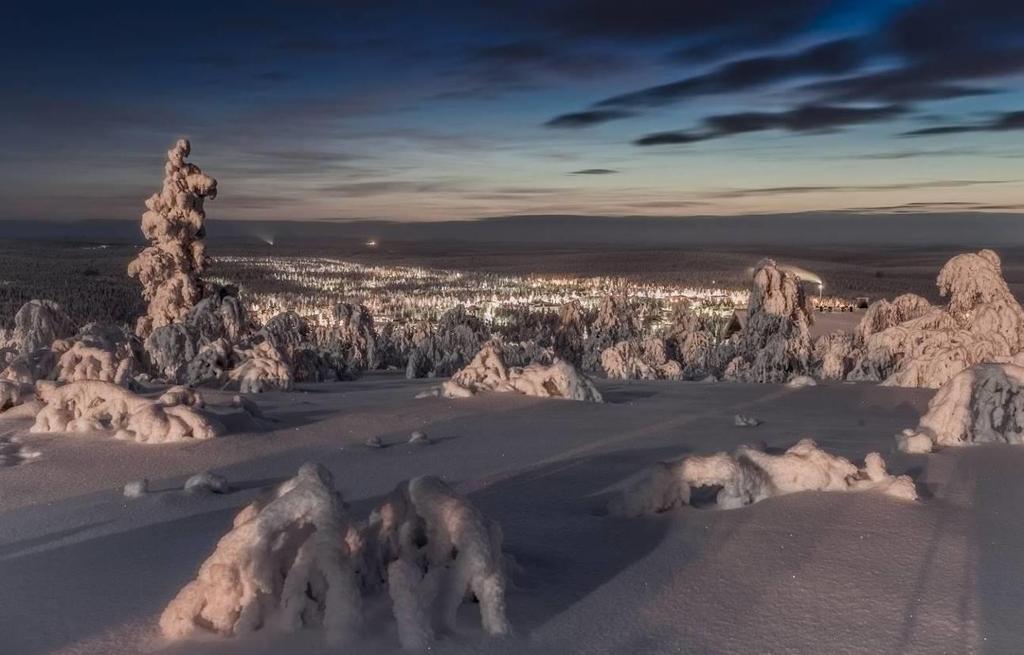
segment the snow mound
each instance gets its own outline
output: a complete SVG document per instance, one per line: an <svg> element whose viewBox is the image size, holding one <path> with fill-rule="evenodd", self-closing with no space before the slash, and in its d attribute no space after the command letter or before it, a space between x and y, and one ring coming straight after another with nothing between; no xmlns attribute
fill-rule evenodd
<svg viewBox="0 0 1024 655"><path fill-rule="evenodd" d="M787 387L795 388L810 387L817 386L817 381L812 377L805 375L799 375L791 378L786 384Z"/></svg>
<svg viewBox="0 0 1024 655"><path fill-rule="evenodd" d="M149 493L149 480L144 478L143 479L131 481L125 484L123 491L124 498L138 498L144 496Z"/></svg>
<svg viewBox="0 0 1024 655"><path fill-rule="evenodd" d="M929 403L928 410L914 430L908 429L896 437L900 451L915 453L931 452L936 447L966 445L980 443L1024 444L1024 367L1012 364L980 364L962 371L941 387Z"/></svg>
<svg viewBox="0 0 1024 655"><path fill-rule="evenodd" d="M115 430L115 438L144 443L161 443L213 438L223 432L223 427L210 417L184 405L167 406L135 394L117 384L95 380L73 382L60 386L53 383L41 382L37 384L37 396L46 404L37 415L30 432L37 433L57 432L74 433L98 432Z"/></svg>
<svg viewBox="0 0 1024 655"><path fill-rule="evenodd" d="M72 382L86 380L97 380L114 383L123 386L131 385L135 372L136 361L130 346L125 342L116 345L111 343L81 340L72 344L61 354L57 363L56 380L63 382Z"/></svg>
<svg viewBox="0 0 1024 655"><path fill-rule="evenodd" d="M32 388L21 383L9 380L4 380L0 379L0 413L21 404L32 395Z"/></svg>
<svg viewBox="0 0 1024 655"><path fill-rule="evenodd" d="M456 372L441 388L441 395L451 398L469 397L481 391L514 392L532 396L558 398L592 402L602 402L602 396L591 381L566 361L558 360L548 366L537 363L524 367L508 367L505 363L500 345L490 342L483 347L466 367Z"/></svg>
<svg viewBox="0 0 1024 655"><path fill-rule="evenodd" d="M762 423L759 419L742 414L735 414L733 422L735 427L756 427Z"/></svg>
<svg viewBox="0 0 1024 655"><path fill-rule="evenodd" d="M336 644L352 640L361 622L361 600L351 553L345 540L350 526L329 471L317 464L304 464L296 476L276 489L273 494L246 507L235 519L233 528L220 540L211 556L201 565L196 579L185 586L165 609L159 622L162 633L170 639L188 638L204 632L227 636L243 634L263 629L292 631L307 627L323 628L329 642Z"/></svg>
<svg viewBox="0 0 1024 655"><path fill-rule="evenodd" d="M630 487L610 502L609 509L612 514L631 516L658 512L689 503L694 488L717 488L716 503L720 509L731 509L755 503L770 497L805 491L874 491L902 499L915 500L917 496L913 481L907 476L893 476L887 473L884 460L878 453L870 453L865 460L865 466L859 468L845 458L830 454L820 449L812 439L804 439L780 455L769 454L750 447L741 447L732 455L723 452L702 456L690 456L675 464L660 463L651 470L646 478Z"/></svg>
<svg viewBox="0 0 1024 655"><path fill-rule="evenodd" d="M137 322L136 333L145 338L153 329L181 320L201 298L203 289L199 277L206 265L205 248L205 223L204 199L216 197L218 182L184 159L190 154L190 143L182 138L168 151L162 190L145 201L147 210L142 217L142 232L151 245L143 250L129 265L128 274L141 282L144 297L148 302L147 313Z"/></svg>

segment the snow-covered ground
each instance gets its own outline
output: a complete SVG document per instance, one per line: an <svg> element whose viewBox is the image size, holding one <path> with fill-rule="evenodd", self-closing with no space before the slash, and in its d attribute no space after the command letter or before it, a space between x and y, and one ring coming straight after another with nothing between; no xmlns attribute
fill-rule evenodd
<svg viewBox="0 0 1024 655"><path fill-rule="evenodd" d="M513 558L507 602L514 637L485 637L474 605L462 606L459 634L439 637L434 653L928 653L1019 652L1024 641L1020 612L1024 566L1024 529L1017 526L1024 495L1024 449L990 445L919 455L895 454L893 435L916 424L934 391L846 383L802 388L772 385L597 381L604 405L491 393L463 399L413 398L437 381L404 379L400 374L374 373L353 382L311 385L254 397L272 423L227 421L228 436L195 443L146 445L90 436L27 433L32 418L0 417L0 441L12 438L34 458L12 457L0 471L0 653L15 655L54 653L257 653L398 652L398 635L387 606L368 605L361 639L351 651L326 647L320 631L270 638L265 635L170 645L160 639L156 623L162 611L231 527L232 517L264 487L292 476L303 462L315 459L329 468L353 515L366 516L399 481L428 473L445 479L503 527L505 552ZM607 516L604 509L612 495L657 461L730 450L741 444L764 441L770 450L789 446L810 436L825 450L860 462L868 451L881 450L892 473L913 475L921 501L907 502L877 494L795 493L731 511L692 507L631 519ZM209 470L226 477L233 490L228 494L186 493L181 487L192 474ZM149 493L128 499L124 485L147 478ZM735 414L755 416L763 423L753 428L734 425ZM430 443L406 443L416 430L426 432ZM227 404L230 397L212 391L206 398ZM375 435L384 448L365 445Z"/></svg>

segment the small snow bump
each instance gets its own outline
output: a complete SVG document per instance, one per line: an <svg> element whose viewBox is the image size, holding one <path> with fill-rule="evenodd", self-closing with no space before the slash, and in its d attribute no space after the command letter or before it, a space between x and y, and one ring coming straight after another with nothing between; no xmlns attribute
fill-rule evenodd
<svg viewBox="0 0 1024 655"><path fill-rule="evenodd" d="M149 491L149 480L144 478L142 479L129 482L123 487L123 495L127 498L137 498L146 495Z"/></svg>
<svg viewBox="0 0 1024 655"><path fill-rule="evenodd" d="M410 438L408 443L413 444L424 444L422 445L430 444L431 442L428 436L425 432L418 430L411 432Z"/></svg>
<svg viewBox="0 0 1024 655"><path fill-rule="evenodd" d="M202 492L208 492L221 494L226 493L230 490L230 485L225 477L209 472L203 472L192 476L185 482L184 490L191 493Z"/></svg>
<svg viewBox="0 0 1024 655"><path fill-rule="evenodd" d="M383 448L384 446L383 442L379 436L372 436L366 440L365 445L370 448Z"/></svg>

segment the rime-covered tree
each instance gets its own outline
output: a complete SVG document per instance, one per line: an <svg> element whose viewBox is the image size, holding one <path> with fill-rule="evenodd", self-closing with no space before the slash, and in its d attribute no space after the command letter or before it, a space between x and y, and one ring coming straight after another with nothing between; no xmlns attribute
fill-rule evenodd
<svg viewBox="0 0 1024 655"><path fill-rule="evenodd" d="M198 167L185 161L190 152L190 143L182 138L169 150L162 190L145 201L147 210L142 217L142 232L151 245L145 249L129 265L127 274L138 279L143 287L143 296L149 302L146 315L138 319L135 332L145 338L153 329L181 320L201 298L204 289L199 278L205 267L205 223L204 199L217 197L217 182Z"/></svg>

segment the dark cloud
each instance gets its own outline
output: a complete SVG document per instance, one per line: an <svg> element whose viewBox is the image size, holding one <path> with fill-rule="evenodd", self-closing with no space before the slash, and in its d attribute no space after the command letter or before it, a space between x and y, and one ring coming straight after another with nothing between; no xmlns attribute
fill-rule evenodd
<svg viewBox="0 0 1024 655"><path fill-rule="evenodd" d="M842 128L846 126L887 120L906 112L906 108L899 105L888 105L873 107L853 107L826 105L803 105L790 110L779 112L746 112L711 116L704 119L702 128L696 130L663 132L650 134L635 141L636 145L644 146L692 143L747 133L771 130L779 130L800 133Z"/></svg>
<svg viewBox="0 0 1024 655"><path fill-rule="evenodd" d="M612 97L599 102L596 106L610 106L629 107L662 105L701 95L728 93L799 77L806 76L842 74L856 69L864 62L866 53L861 42L856 39L839 39L813 46L790 54L753 57L727 63L708 73L690 77L671 83L651 87L638 91Z"/></svg>
<svg viewBox="0 0 1024 655"><path fill-rule="evenodd" d="M1024 110L1002 113L985 122L974 124L942 125L905 132L901 136L933 136L972 132L998 132L1024 129Z"/></svg>
<svg viewBox="0 0 1024 655"><path fill-rule="evenodd" d="M563 114L555 117L545 123L546 127L569 128L577 128L586 127L632 116L633 112L611 109L596 109L586 111Z"/></svg>
<svg viewBox="0 0 1024 655"><path fill-rule="evenodd" d="M764 0L686 0L647 0L639 5L621 0L574 0L548 13L551 21L559 30L571 35L609 39L631 39L672 38L689 41L689 45L711 51L731 41L756 46L787 39L810 25L835 3L828 0L774 0L767 9Z"/></svg>
<svg viewBox="0 0 1024 655"><path fill-rule="evenodd" d="M900 190L913 190L937 188L958 188L982 185L1004 184L1013 180L936 180L916 183L901 183L866 185L818 185L788 186L742 189L734 189L706 194L703 197L715 199L729 199L766 196L816 193L861 192Z"/></svg>
<svg viewBox="0 0 1024 655"><path fill-rule="evenodd" d="M590 168L570 172L569 175L600 175L615 174L620 171L604 168Z"/></svg>

